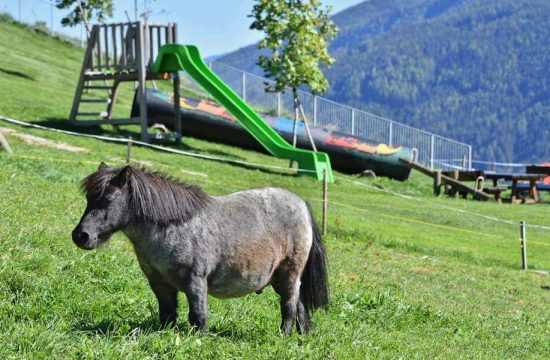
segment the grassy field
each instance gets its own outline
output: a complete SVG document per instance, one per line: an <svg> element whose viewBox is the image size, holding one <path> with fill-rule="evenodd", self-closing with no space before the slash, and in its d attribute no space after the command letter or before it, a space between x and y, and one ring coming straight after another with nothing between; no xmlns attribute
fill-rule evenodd
<svg viewBox="0 0 550 360"><path fill-rule="evenodd" d="M0 151L0 357L5 358L247 358L550 358L550 276L520 270L517 222L524 219L531 224L548 225L548 202L533 206L512 206L432 197L430 180L416 173L405 183L385 179L367 180L336 173L336 183L330 186L329 231L325 239L330 261L331 302L328 311L319 311L314 318L317 326L310 335L283 337L277 332L280 319L277 297L272 290L238 299L220 301L210 298L209 335L193 334L185 321L186 303L181 296L179 328L159 332L155 298L140 270L129 242L120 233L98 251L85 252L74 247L69 235L84 209L85 200L78 190L79 180L96 169L100 161L122 166L126 146L91 139L14 126L0 121L0 126L18 133L3 131L15 152L12 156ZM78 49L15 25L0 21L0 115L57 126L65 126L83 53ZM200 185L211 194L224 194L256 186L277 186L288 188L312 203L315 213L320 216L321 184L310 178L165 153L145 148L133 147L133 162L166 172L186 182ZM288 166L288 162L253 152L193 139L184 139L183 150L270 165ZM528 228L530 268L550 270L550 231ZM83 148L85 152L73 152L25 143L19 134L31 135ZM131 90L125 91L119 111L127 111L131 100ZM109 126L93 131L116 135ZM137 134L137 128L125 127L124 134ZM495 221L488 217L511 221L513 225Z"/></svg>

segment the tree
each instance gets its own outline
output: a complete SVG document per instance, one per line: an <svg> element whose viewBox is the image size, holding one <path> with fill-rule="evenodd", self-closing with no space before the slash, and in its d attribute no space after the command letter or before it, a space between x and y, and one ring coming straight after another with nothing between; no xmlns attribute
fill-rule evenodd
<svg viewBox="0 0 550 360"><path fill-rule="evenodd" d="M271 50L270 56L260 55L258 65L263 68L267 77L273 78L274 84L266 87L267 92L281 92L288 88L292 89L294 104L294 118L293 145L296 146L296 132L299 116L298 112L301 111L312 146L316 150L309 131L302 107L299 101L297 90L303 86L309 87L314 94L323 93L330 86L319 66L330 66L334 61L328 51L328 44L336 35L338 29L330 18L331 7L322 7L319 0L257 0L250 15L254 20L250 26L251 29L262 31L266 34L265 38L258 44L258 48Z"/></svg>
<svg viewBox="0 0 550 360"><path fill-rule="evenodd" d="M89 36L90 31L89 26L89 21L94 17L101 22L113 15L113 0L57 0L56 8L61 9L71 9L71 12L61 20L62 26L74 26L83 23Z"/></svg>

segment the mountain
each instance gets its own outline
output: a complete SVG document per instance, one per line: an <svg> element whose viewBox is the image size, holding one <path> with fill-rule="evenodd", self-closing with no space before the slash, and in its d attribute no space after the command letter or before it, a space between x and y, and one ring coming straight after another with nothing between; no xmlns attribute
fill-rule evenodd
<svg viewBox="0 0 550 360"><path fill-rule="evenodd" d="M330 52L337 60L325 73L332 87L324 96L336 101L351 105L429 131L474 145L474 158L490 160L527 162L550 160L550 128L548 118L550 109L550 0L372 0L361 3L332 16L341 31L330 46ZM255 44L223 56L220 61L259 74L263 73L255 64L258 54Z"/></svg>

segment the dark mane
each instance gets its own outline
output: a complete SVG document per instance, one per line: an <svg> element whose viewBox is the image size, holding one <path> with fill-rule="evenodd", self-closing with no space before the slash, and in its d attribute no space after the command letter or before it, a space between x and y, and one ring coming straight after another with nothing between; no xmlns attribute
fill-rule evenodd
<svg viewBox="0 0 550 360"><path fill-rule="evenodd" d="M211 200L210 196L197 186L184 184L162 173L128 166L124 168L115 168L105 167L90 175L82 181L81 188L88 198L101 198L110 185L114 185L122 172L129 168L129 177L127 181L127 187L129 195L129 204L136 217L142 219L156 223L165 224L185 221L191 218Z"/></svg>

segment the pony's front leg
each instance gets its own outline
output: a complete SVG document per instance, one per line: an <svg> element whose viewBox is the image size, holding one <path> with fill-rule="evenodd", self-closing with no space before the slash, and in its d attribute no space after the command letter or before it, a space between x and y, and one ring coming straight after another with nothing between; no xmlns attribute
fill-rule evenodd
<svg viewBox="0 0 550 360"><path fill-rule="evenodd" d="M189 313L188 318L191 326L203 332L207 332L207 297L208 287L206 278L196 277L192 277L186 287L185 292L189 305Z"/></svg>
<svg viewBox="0 0 550 360"><path fill-rule="evenodd" d="M159 315L161 327L163 329L170 325L171 326L175 326L177 322L177 290L165 284L160 283L156 282L150 281L150 285L157 299L159 307Z"/></svg>

